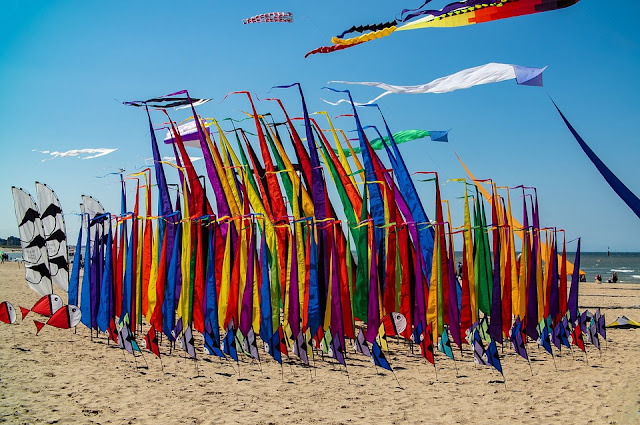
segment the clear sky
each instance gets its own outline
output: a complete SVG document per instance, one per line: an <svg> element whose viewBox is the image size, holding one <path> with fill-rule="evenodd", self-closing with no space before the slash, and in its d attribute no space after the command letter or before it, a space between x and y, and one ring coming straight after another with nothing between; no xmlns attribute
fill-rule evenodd
<svg viewBox="0 0 640 425"><path fill-rule="evenodd" d="M538 188L542 225L566 228L569 238L583 236L583 250L640 251L640 221L613 192L575 142L547 98L549 93L593 150L634 193L640 196L638 122L640 115L640 83L637 75L640 63L640 3L585 0L563 10L459 28L411 30L333 54L304 57L305 52L330 42L331 37L354 25L390 21L401 9L420 6L423 0L399 2L375 0L355 2L250 1L238 2L187 1L39 1L5 0L0 3L0 121L2 128L0 143L0 238L18 234L10 188L13 184L35 194L34 181L46 182L57 192L66 213L77 212L81 193L95 196L111 211L120 211L119 187L114 177L96 178L122 168L133 173L151 156L147 120L143 111L121 105L124 100L144 99L186 89L194 96L214 99L198 109L202 116L241 118L249 107L245 97L233 96L220 103L226 92L245 89L264 99L271 86L301 82L310 111L327 110L334 116L348 112L347 106L331 107L319 98L335 100L339 96L321 89L329 80L378 81L401 85L418 84L470 67L495 62L550 68L544 74L545 88L520 87L511 81L444 94L386 96L380 103L393 131L408 129L451 130L449 145L422 140L402 145L401 150L411 171L439 171L442 181L465 176L453 153L454 148L478 178L492 178L501 185L530 185ZM48 156L32 150L64 151L83 148L118 148L113 154L95 159L59 158L41 163ZM242 18L269 11L293 11L295 23L242 25ZM451 199L455 226L461 224L460 184L443 184L443 197ZM299 97L290 89L269 92L269 96L279 95L292 116L301 114ZM367 101L381 92L376 88L351 86L355 101ZM433 215L433 185L417 183L429 215ZM79 220L73 215L66 216L72 245L75 241ZM373 111L361 111L364 123L381 125ZM343 117L334 122L346 130L355 128L352 121ZM258 102L259 112L276 112L271 102ZM165 120L157 111L151 116L158 126ZM179 110L171 118L180 121L189 115ZM514 197L516 217L520 217L520 198ZM176 180L175 170L167 170L170 180ZM171 150L162 145L162 154L171 155ZM440 7L446 2L435 0L432 5ZM196 166L204 174L202 160Z"/></svg>

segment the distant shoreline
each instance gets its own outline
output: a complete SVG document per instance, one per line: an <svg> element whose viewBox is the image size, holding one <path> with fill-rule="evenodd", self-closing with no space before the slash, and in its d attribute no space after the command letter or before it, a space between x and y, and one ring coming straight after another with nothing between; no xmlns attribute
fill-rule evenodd
<svg viewBox="0 0 640 425"><path fill-rule="evenodd" d="M22 250L20 247L10 246L0 246L0 251L11 252L22 252Z"/></svg>

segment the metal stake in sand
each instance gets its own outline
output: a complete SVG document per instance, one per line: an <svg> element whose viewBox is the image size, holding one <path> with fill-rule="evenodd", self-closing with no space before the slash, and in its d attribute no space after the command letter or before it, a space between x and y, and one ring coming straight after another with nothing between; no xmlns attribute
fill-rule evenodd
<svg viewBox="0 0 640 425"><path fill-rule="evenodd" d="M586 364L589 365L588 360L586 349L585 348L584 352Z"/></svg>
<svg viewBox="0 0 640 425"><path fill-rule="evenodd" d="M141 355L145 363L145 364L146 369L150 369L149 368L148 362L147 362L145 357L142 352L143 351L140 351L140 355ZM135 353L135 351L133 352ZM134 355L135 358L135 354Z"/></svg>
<svg viewBox="0 0 640 425"><path fill-rule="evenodd" d="M392 369L391 371L392 373L397 382L399 388L403 389L403 388L400 384L398 379L394 371Z"/></svg>
<svg viewBox="0 0 640 425"><path fill-rule="evenodd" d="M534 376L530 360L527 355L527 362L530 368L531 375L532 377ZM554 361L555 363L555 360Z"/></svg>
<svg viewBox="0 0 640 425"><path fill-rule="evenodd" d="M196 372L196 377L200 377L199 371L197 358L194 357L194 361Z"/></svg>
<svg viewBox="0 0 640 425"><path fill-rule="evenodd" d="M348 378L348 381L349 385L351 384L350 381L350 377L346 363L346 360L345 362L345 371Z"/></svg>
<svg viewBox="0 0 640 425"><path fill-rule="evenodd" d="M551 349L551 353L554 364L554 367L556 372L558 371L556 362L555 357L555 355L553 353L553 349Z"/></svg>
<svg viewBox="0 0 640 425"><path fill-rule="evenodd" d="M281 356L280 367L281 365L281 378L284 383L284 377L283 360Z"/></svg>

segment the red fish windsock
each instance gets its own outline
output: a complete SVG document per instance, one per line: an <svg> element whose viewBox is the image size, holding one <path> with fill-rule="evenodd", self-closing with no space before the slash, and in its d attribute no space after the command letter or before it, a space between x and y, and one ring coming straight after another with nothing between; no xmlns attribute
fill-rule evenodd
<svg viewBox="0 0 640 425"><path fill-rule="evenodd" d="M10 302L6 301L0 304L0 321L8 324L12 324L16 322L16 312L14 306Z"/></svg>
<svg viewBox="0 0 640 425"><path fill-rule="evenodd" d="M60 296L54 294L50 294L42 297L31 309L27 309L23 307L20 307L22 314L22 319L24 319L30 311L32 311L41 315L52 317L51 316L55 313L64 305Z"/></svg>
<svg viewBox="0 0 640 425"><path fill-rule="evenodd" d="M55 312L51 318L46 323L48 325L62 329L67 329L76 327L79 323L81 319L81 313L79 307L72 305L66 305ZM44 326L45 326L45 323L41 322L34 320L37 330L37 335Z"/></svg>
<svg viewBox="0 0 640 425"><path fill-rule="evenodd" d="M388 314L384 317L382 321L384 325L386 334L391 336L398 335L405 331L407 324L406 317L402 314L397 312L393 312Z"/></svg>

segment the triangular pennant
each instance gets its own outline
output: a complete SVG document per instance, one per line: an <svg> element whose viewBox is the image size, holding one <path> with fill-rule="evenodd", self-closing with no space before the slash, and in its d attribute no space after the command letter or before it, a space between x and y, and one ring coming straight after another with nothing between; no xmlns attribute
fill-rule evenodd
<svg viewBox="0 0 640 425"><path fill-rule="evenodd" d="M375 340L372 348L372 358L375 365L387 370L392 371L392 369L385 356L381 348Z"/></svg>

